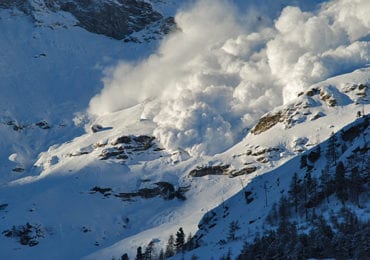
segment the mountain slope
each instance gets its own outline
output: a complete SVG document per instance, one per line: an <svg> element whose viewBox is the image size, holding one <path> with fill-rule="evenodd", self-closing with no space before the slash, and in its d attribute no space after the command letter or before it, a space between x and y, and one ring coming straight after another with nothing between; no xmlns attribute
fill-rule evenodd
<svg viewBox="0 0 370 260"><path fill-rule="evenodd" d="M180 210L181 214L177 217L177 221L172 222L172 231L166 225L147 230L124 240L102 251L91 255L89 259L117 257L125 252L134 257L138 246L146 247L151 241L155 241L156 252L165 247L170 234L175 234L180 225L188 233L194 234L196 219L200 219L199 213L193 210L201 208L205 215L203 220L213 212L211 205L220 204L214 211L218 217L205 224L200 224L201 230L197 232L197 238L201 237L200 249L186 253L189 258L194 254L203 257L208 256L210 251L215 252L214 257L219 257L227 253L228 247L217 243L226 238L230 222L238 219L243 230L251 229L249 234L252 239L256 233L254 229L260 230L264 219L273 203L279 199L280 190L288 190L290 179L300 161L300 153L314 149L316 145L329 138L332 133L338 131L357 118L358 111L368 111L369 105L367 98L369 94L369 88L365 87L369 80L369 69L362 69L349 74L336 77L317 84L313 86L290 104L285 105L262 117L261 122L265 122L270 115L279 114L279 119L262 133L255 133L261 123L257 123L255 128L239 143L224 153L200 159L189 159L178 164L187 166L180 171L182 176L178 181L186 181L192 185L186 194L187 202L178 209L166 208L172 215ZM259 200L252 204L245 205L244 191L253 189L253 200ZM236 244L230 243L234 256L240 253L244 242L240 239ZM269 207L265 207L264 181L268 181L269 185ZM172 165L167 170L165 165L161 165L161 172L171 172ZM319 173L326 159L322 159L322 165L316 169ZM275 191L275 185L278 181L281 185L279 189ZM249 221L255 222L251 228L247 228ZM219 217L226 214L231 216L224 219ZM361 143L354 143L352 149L356 148ZM336 100L336 104L332 106L331 98ZM244 207L248 208L248 213L242 212ZM247 221L244 214L250 214ZM229 201L226 199L235 194ZM217 228L209 227L217 224ZM240 176L236 178L228 177Z"/></svg>
<svg viewBox="0 0 370 260"><path fill-rule="evenodd" d="M270 258L275 254L280 254L281 258L291 257L295 258L300 257L352 257L359 254L366 258L366 242L354 236L346 240L359 239L355 247L346 252L334 241L336 251L330 251L330 241L321 241L321 249L314 249L315 238L306 244L306 252L300 247L298 240L294 242L288 240L295 238L290 234L286 234L281 230L283 221L297 228L299 234L303 235L309 233L316 228L321 217L332 227L334 236L338 227L335 221L349 225L342 219L345 209L358 218L356 226L366 225L369 220L368 210L369 194L368 183L369 173L369 116L358 119L339 131L328 140L315 146L300 156L294 158L276 169L255 178L241 191L218 207L207 213L199 223L199 230L193 238L192 245L200 247L185 254L190 256L195 255L201 258L210 256L208 252L216 252L214 258L232 253L233 258L237 256L241 259L254 259L258 255ZM272 234L269 232L276 232L282 239L269 237L271 243L281 244L296 243L295 249L282 247L273 249L259 245L253 248L257 240ZM339 189L338 178L338 168L340 164L345 165L345 188ZM304 197L305 186L308 182L308 177L315 186L313 191L308 190L308 198ZM359 171L358 187L354 189L353 168ZM333 159L332 147L336 149L336 158ZM231 223L237 223L237 228L232 228ZM243 245L248 245L241 256ZM295 196L299 195L298 200L295 206ZM333 187L325 186L324 180ZM294 185L299 186L298 190L294 191ZM340 194L346 194L344 201ZM325 180L325 173L330 179ZM346 236L352 235L345 231ZM354 233L357 227L352 227ZM335 146L331 146L334 139ZM288 239L282 237L288 235ZM231 231L234 235L230 237ZM313 247L311 252L309 247Z"/></svg>
<svg viewBox="0 0 370 260"><path fill-rule="evenodd" d="M18 178L12 174L12 169L22 169L27 172L31 170L32 165L37 159L38 154L54 144L65 142L83 133L83 126L88 119L84 112L91 98L98 93L103 86L102 78L108 73L110 67L116 65L120 59L133 60L145 57L152 52L158 40L164 33L154 33L158 25L148 28L142 28L142 34L150 38L152 42L146 41L139 43L118 41L108 37L91 33L76 25L80 23L74 15L60 9L63 2L73 3L73 1L1 1L0 6L0 29L2 33L0 40L0 77L2 81L0 91L1 100L0 111L0 144L2 148L0 152L1 164L0 168L8 178ZM162 8L163 19L167 19L177 6L177 2L168 6L168 10ZM97 19L108 24L115 25L114 21L96 17L97 14L93 13L88 17ZM91 5L81 7L81 12L87 8L86 12L95 6L95 10L100 10L99 6ZM135 21L126 22L133 26L139 22ZM75 3L83 5L81 0ZM130 12L126 10L117 10L123 12ZM14 158L9 161L8 156ZM159 8L162 4L156 4Z"/></svg>
<svg viewBox="0 0 370 260"><path fill-rule="evenodd" d="M287 195L295 171L303 182L306 172L317 178L326 167L333 174L337 167L326 154L333 136L341 141L336 160L345 162L347 178L356 164L366 173L367 147L370 75L369 60L369 27L366 1L358 1L353 4L343 0L324 2L262 1L269 4L269 11L258 1L222 1L201 0L179 9L180 1L84 1L77 0L31 1L3 1L0 5L0 56L1 101L0 130L1 197L0 202L0 257L6 259L22 259L29 257L40 259L105 259L120 258L124 253L134 259L139 246L143 251L153 245L153 257L165 248L169 237L182 228L186 235L193 234L192 244L200 247L173 258L198 256L220 258L230 251L235 259L242 251L245 241L252 242L257 232L263 236L265 230L278 230L280 220L277 216L267 223L275 202L278 208L281 195ZM360 195L361 209L353 201L348 204L362 222L368 219L368 188ZM321 203L315 207L327 217L327 207L338 213L341 200L331 193L330 204ZM301 213L289 215L289 220L298 222L303 232L309 232L315 223L306 222ZM172 28L174 12L177 28L159 44L158 40ZM303 209L308 201L301 201L298 208ZM111 21L106 17L109 12L115 13ZM289 203L290 212L294 212L294 203ZM317 158L317 148L321 146L321 156ZM236 232L229 234L231 222ZM161 26L168 22L171 28Z"/></svg>
<svg viewBox="0 0 370 260"><path fill-rule="evenodd" d="M3 188L3 204L9 204L3 213L4 219L3 230L29 223L42 229L44 238L36 238L39 244L31 249L34 255L46 257L44 247L56 244L64 253L56 251L54 258L75 257L79 258L101 247L108 247L90 256L91 259L117 257L125 252L135 256L137 246L145 246L154 239L156 248L164 247L167 239L181 225L186 232L196 233L197 223L205 213L220 204L228 204L227 199L234 195L240 200L241 179L244 187L251 187L255 177L261 174L272 183L276 183L276 175L280 175L281 169L265 176L265 172L277 167L318 142L327 139L333 131L337 131L356 118L358 112L363 106L354 102L365 102L369 89L361 87L368 83L368 68L350 74L331 79L314 86L295 101L274 111L292 111L285 118L264 132L257 134L250 133L241 143L220 155L198 158L190 158L181 150L174 154L163 149L158 141L149 136L156 125L149 120L140 120L145 104L102 117L96 123L102 126L101 131L88 133L60 146L54 146L41 155L32 176L22 178ZM66 236L70 242L84 240L78 253L73 251L65 241ZM2 239L9 249L16 245L17 238L10 239L4 236ZM334 107L327 101L331 98L324 98L319 92L331 94L338 101ZM306 118L297 120L293 123L289 116L299 115ZM16 253L20 256L30 253L23 248ZM211 237L223 237L225 233L218 230L219 235L210 234ZM221 165L230 165L220 172L217 167ZM300 158L295 158L289 165L296 165ZM263 195L257 190L259 200L264 201ZM286 181L279 177L283 190ZM182 191L182 196L175 195L172 191ZM252 204L263 208L264 202ZM219 224L221 230L227 229L227 225ZM235 253L240 252L242 244L238 245ZM33 194L25 200L22 194ZM224 175L239 176L238 178L229 178ZM236 214L240 214L240 207L236 207ZM363 96L362 100L357 100L358 96ZM368 110L368 102L363 109ZM293 108L299 113L294 115ZM234 202L229 206L232 211ZM225 252L215 251L219 255ZM261 211L253 208L253 212ZM322 117L316 118L317 113ZM239 203L246 203L242 199Z"/></svg>

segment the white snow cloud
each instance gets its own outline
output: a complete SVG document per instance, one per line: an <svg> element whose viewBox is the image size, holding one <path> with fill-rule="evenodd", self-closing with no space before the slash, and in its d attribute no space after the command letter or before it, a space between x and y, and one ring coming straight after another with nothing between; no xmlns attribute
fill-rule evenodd
<svg viewBox="0 0 370 260"><path fill-rule="evenodd" d="M207 153L212 154L225 150L241 138L243 129L252 126L257 118L274 107L289 101L307 87L330 76L349 71L369 63L370 51L369 39L370 25L369 17L365 10L369 10L369 0L333 0L310 12L303 11L297 6L286 6L275 20L266 21L268 16L260 13L255 9L244 16L237 12L230 1L214 0L199 0L191 7L181 11L176 16L176 21L181 30L171 35L163 41L157 52L147 59L136 64L123 63L108 72L104 80L105 86L101 93L91 100L89 112L95 115L100 115L129 107L150 98L156 98L159 102L147 110L158 125L154 132L164 146L171 150L181 147L193 154Z"/></svg>

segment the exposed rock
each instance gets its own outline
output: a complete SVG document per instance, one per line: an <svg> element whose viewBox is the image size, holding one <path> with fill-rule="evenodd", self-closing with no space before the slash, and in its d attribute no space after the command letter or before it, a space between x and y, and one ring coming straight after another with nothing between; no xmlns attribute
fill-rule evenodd
<svg viewBox="0 0 370 260"><path fill-rule="evenodd" d="M153 136L141 135L137 137L135 137L133 138L135 142L143 143L147 143L150 142L155 139Z"/></svg>
<svg viewBox="0 0 370 260"><path fill-rule="evenodd" d="M25 127L25 126L20 124L13 120L11 120L5 123L5 124L14 128L12 129L15 131L19 131L24 129Z"/></svg>
<svg viewBox="0 0 370 260"><path fill-rule="evenodd" d="M275 114L268 114L260 119L256 126L252 128L251 133L256 134L256 135L262 133L266 131L278 123L282 121L282 114L280 111Z"/></svg>
<svg viewBox="0 0 370 260"><path fill-rule="evenodd" d="M133 150L136 151L142 151L147 150L153 146L153 142L155 139L155 137L151 136L142 135L137 137L136 138L135 136L134 141L139 143L142 144L138 146Z"/></svg>
<svg viewBox="0 0 370 260"><path fill-rule="evenodd" d="M260 149L254 152L251 152L251 155L254 156L258 156L266 153L268 149Z"/></svg>
<svg viewBox="0 0 370 260"><path fill-rule="evenodd" d="M90 191L90 194L94 194L98 192L105 196L107 196L111 195L111 193L112 189L110 188L101 188L97 186L93 187Z"/></svg>
<svg viewBox="0 0 370 260"><path fill-rule="evenodd" d="M231 177L235 177L243 175L247 175L252 173L256 171L257 169L257 167L255 166L248 166L250 167L246 167L240 170L231 172L229 175Z"/></svg>
<svg viewBox="0 0 370 260"><path fill-rule="evenodd" d="M6 9L11 8L16 8L23 12L27 14L30 14L31 10L31 6L27 0L1 0L0 3L0 8Z"/></svg>
<svg viewBox="0 0 370 260"><path fill-rule="evenodd" d="M252 193L251 191L246 191L244 192L246 203L249 204L254 200L254 199L255 198L251 197Z"/></svg>
<svg viewBox="0 0 370 260"><path fill-rule="evenodd" d="M100 155L100 159L102 160L106 160L111 158L114 157L118 159L127 159L129 157L125 156L122 156L124 154L124 150L122 149L117 148L113 147L114 148L110 148L104 149ZM121 156L119 158L117 158L117 156Z"/></svg>
<svg viewBox="0 0 370 260"><path fill-rule="evenodd" d="M362 89L367 90L368 88L368 86L364 84L360 84L358 87L359 90L364 90Z"/></svg>
<svg viewBox="0 0 370 260"><path fill-rule="evenodd" d="M144 188L137 190L139 191L128 193L121 193L114 195L126 201L130 201L134 198L136 197L140 197L146 199L153 198L159 196L166 200L171 200L175 198L182 199L180 200L184 200L186 199L184 195L185 192L189 190L190 186L188 187L179 187L177 191L171 183L165 182L157 182L156 184L155 182L156 187L152 188Z"/></svg>
<svg viewBox="0 0 370 260"><path fill-rule="evenodd" d="M208 230L206 229L213 225L214 225L217 220L217 214L213 211L209 211L211 212L207 212L200 221L198 225L198 228L204 230Z"/></svg>
<svg viewBox="0 0 370 260"><path fill-rule="evenodd" d="M78 20L78 25L91 32L104 35L121 40L126 36L143 29L147 26L163 18L161 14L153 10L151 5L147 2L135 0L120 0L109 2L108 1L102 2L82 0L75 0L73 1L60 1L58 2L65 2L60 5L61 10L72 13Z"/></svg>
<svg viewBox="0 0 370 260"><path fill-rule="evenodd" d="M31 247L35 246L39 243L38 239L44 237L44 233L40 225L32 225L29 223L24 224L26 225L14 226L8 230L3 231L2 234L7 237L12 238L17 238L19 243L22 245L27 245Z"/></svg>
<svg viewBox="0 0 370 260"><path fill-rule="evenodd" d="M307 96L311 97L320 93L320 90L316 88L311 88L313 89L308 90L306 93Z"/></svg>
<svg viewBox="0 0 370 260"><path fill-rule="evenodd" d="M49 129L51 128L47 121L44 120L44 121L37 122L35 125L42 129Z"/></svg>
<svg viewBox="0 0 370 260"><path fill-rule="evenodd" d="M306 144L308 144L306 143L310 140L306 137L300 137L302 138L298 138L293 141L293 145L296 146L302 146Z"/></svg>
<svg viewBox="0 0 370 260"><path fill-rule="evenodd" d="M160 27L160 32L163 34L169 34L169 33L180 29L176 25L174 17L168 17L164 19Z"/></svg>
<svg viewBox="0 0 370 260"><path fill-rule="evenodd" d="M317 119L325 116L325 113L324 113L320 111L318 112L312 116L311 121L317 120Z"/></svg>
<svg viewBox="0 0 370 260"><path fill-rule="evenodd" d="M175 197L175 190L174 186L170 183L166 182L158 182L156 183L155 183L158 187L160 189L160 193L163 198L171 200L172 199Z"/></svg>
<svg viewBox="0 0 370 260"><path fill-rule="evenodd" d="M229 165L222 165L218 166L212 166L202 167L198 167L190 172L189 175L193 177L200 177L208 175L223 175L228 173L228 168L231 166Z"/></svg>
<svg viewBox="0 0 370 260"><path fill-rule="evenodd" d="M151 4L143 0L117 0L113 1L107 0L45 0L31 4L29 0L0 0L0 8L16 8L21 11L30 16L34 21L39 22L36 13L40 11L47 12L55 12L62 11L70 13L77 19L77 25L93 33L100 34L120 40L127 39L131 34L152 27L157 29L148 30L147 41L154 39L161 38L160 36L166 34L176 29L176 25L173 17L164 17L158 12L154 10Z"/></svg>
<svg viewBox="0 0 370 260"><path fill-rule="evenodd" d="M90 231L92 230L84 226L81 228L81 231L84 233L92 232Z"/></svg>
<svg viewBox="0 0 370 260"><path fill-rule="evenodd" d="M93 133L95 133L101 131L103 128L104 127L99 124L95 124L90 127L92 128L90 128Z"/></svg>
<svg viewBox="0 0 370 260"><path fill-rule="evenodd" d="M106 146L108 144L107 140L103 140L101 141L100 141L94 144L93 146L94 148L98 148Z"/></svg>
<svg viewBox="0 0 370 260"><path fill-rule="evenodd" d="M26 169L19 167L12 169L13 172L18 172L18 173L26 171L24 170Z"/></svg>
<svg viewBox="0 0 370 260"><path fill-rule="evenodd" d="M352 127L343 129L341 133L341 136L344 141L352 141L357 137L358 137L360 133L364 131L365 129L369 127L370 123L370 117L369 115L365 117L364 117L363 121L360 123L353 126Z"/></svg>
<svg viewBox="0 0 370 260"><path fill-rule="evenodd" d="M6 203L2 204L0 204L0 211L3 210L5 210L8 206L8 204Z"/></svg>
<svg viewBox="0 0 370 260"><path fill-rule="evenodd" d="M79 156L88 154L92 152L93 151L93 147L91 146L86 146L88 147L83 147L76 151L74 151L68 155L71 157Z"/></svg>
<svg viewBox="0 0 370 260"><path fill-rule="evenodd" d="M269 162L269 159L266 157L262 157L264 156L260 157L256 159L258 162L265 163Z"/></svg>
<svg viewBox="0 0 370 260"><path fill-rule="evenodd" d="M322 91L320 91L320 96L321 100L323 100L328 106L333 107L337 104L337 102L335 98L331 96L328 92Z"/></svg>
<svg viewBox="0 0 370 260"><path fill-rule="evenodd" d="M128 144L132 142L132 140L130 136L123 136L119 137L110 143L113 145L122 144L122 143L124 144Z"/></svg>

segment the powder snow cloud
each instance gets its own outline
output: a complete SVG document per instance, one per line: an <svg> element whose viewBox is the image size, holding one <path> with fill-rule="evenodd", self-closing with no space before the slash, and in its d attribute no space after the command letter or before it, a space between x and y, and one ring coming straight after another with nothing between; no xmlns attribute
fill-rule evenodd
<svg viewBox="0 0 370 260"><path fill-rule="evenodd" d="M176 22L181 30L171 35L162 42L157 52L145 60L135 64L123 62L107 72L102 92L91 100L89 111L92 115L101 115L129 107L148 99L157 100L149 103L142 117L153 119L157 124L154 134L168 150L175 150L181 147L193 155L212 154L223 151L242 138L244 129L251 127L260 116L277 106L290 101L300 92L315 83L335 75L351 71L369 63L370 51L370 18L365 10L370 10L370 2L366 0L337 0L324 3L309 11L304 11L298 6L286 6L274 17L261 11L257 7L251 8L243 14L229 1L215 0L200 0L190 7L182 10L176 16Z"/></svg>

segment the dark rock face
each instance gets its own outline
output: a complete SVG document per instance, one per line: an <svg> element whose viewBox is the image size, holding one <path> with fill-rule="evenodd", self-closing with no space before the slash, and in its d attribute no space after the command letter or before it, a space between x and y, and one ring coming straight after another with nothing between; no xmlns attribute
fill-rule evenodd
<svg viewBox="0 0 370 260"><path fill-rule="evenodd" d="M130 0L120 0L116 3L112 2L104 2L100 3L90 0L76 0L74 1L67 1L60 4L60 9L64 11L69 12L75 16L79 21L78 25L87 30L94 33L101 34L117 39L122 39L126 36L143 29L147 26L163 18L161 14L153 10L150 4L142 1Z"/></svg>
<svg viewBox="0 0 370 260"><path fill-rule="evenodd" d="M151 32L158 35L164 35L175 29L175 23L173 17L164 17L158 12L154 10L151 4L141 0L118 0L114 1L108 0L44 0L42 4L39 4L39 9L53 12L62 11L71 13L78 21L76 25L81 27L93 33L106 35L115 39L129 41L141 41L136 39L130 40L131 34L152 26L158 28ZM33 13L36 9L26 0L0 0L0 8L16 8L33 17ZM156 37L148 37L148 40Z"/></svg>
<svg viewBox="0 0 370 260"><path fill-rule="evenodd" d="M228 168L231 166L229 165L222 165L218 166L212 166L202 167L198 167L190 172L189 175L193 177L201 177L209 175L224 175L228 173Z"/></svg>
<svg viewBox="0 0 370 260"><path fill-rule="evenodd" d="M251 131L252 133L257 135L266 131L278 123L282 121L282 114L283 113L279 112L275 114L269 114L261 118L257 124Z"/></svg>
<svg viewBox="0 0 370 260"><path fill-rule="evenodd" d="M1 0L0 3L0 8L6 9L9 8L16 8L27 14L29 14L31 9L31 7L27 0Z"/></svg>
<svg viewBox="0 0 370 260"><path fill-rule="evenodd" d="M165 200L172 200L176 198L180 200L186 200L185 194L190 188L190 186L180 187L176 190L174 186L171 183L162 181L163 182L158 182L153 184L154 186L150 188L141 188L134 192L113 194L111 188L103 188L96 186L90 189L90 194L100 193L106 197L113 195L118 198L120 198L124 201L133 201L134 198L139 197L144 199L148 199L156 197L161 197Z"/></svg>
<svg viewBox="0 0 370 260"><path fill-rule="evenodd" d="M246 167L240 170L232 172L228 175L231 177L235 177L243 175L247 175L252 173L256 171L257 169L257 167L252 165L253 166Z"/></svg>
<svg viewBox="0 0 370 260"><path fill-rule="evenodd" d="M39 238L43 238L44 237L44 233L42 227L39 225L32 225L29 223L24 224L26 225L14 226L10 229L3 231L2 234L7 237L12 238L16 238L21 245L27 245L30 247L36 246L39 242Z"/></svg>

